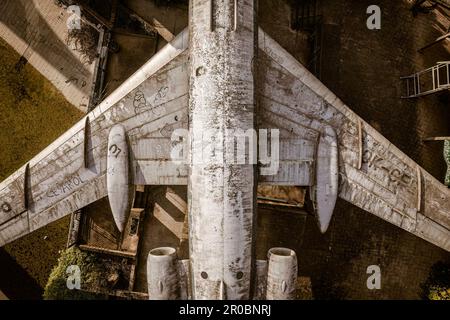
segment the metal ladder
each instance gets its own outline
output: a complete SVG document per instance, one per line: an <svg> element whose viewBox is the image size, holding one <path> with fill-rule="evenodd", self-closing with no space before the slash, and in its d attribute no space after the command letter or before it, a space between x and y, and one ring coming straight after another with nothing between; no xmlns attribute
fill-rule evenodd
<svg viewBox="0 0 450 320"><path fill-rule="evenodd" d="M319 7L320 7L318 0L295 0L291 12L291 28L298 31L300 30L313 32L315 29L317 24L321 18Z"/></svg>
<svg viewBox="0 0 450 320"><path fill-rule="evenodd" d="M441 91L450 89L450 61L442 61L444 62L439 62L434 66L425 70L421 71L409 76L401 77L401 80L405 81L406 85L406 95L402 96L402 98L415 98L423 96Z"/></svg>

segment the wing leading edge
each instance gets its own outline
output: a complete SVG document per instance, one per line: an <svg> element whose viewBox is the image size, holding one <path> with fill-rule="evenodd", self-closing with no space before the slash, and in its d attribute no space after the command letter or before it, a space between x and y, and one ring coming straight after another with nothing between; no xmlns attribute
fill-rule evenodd
<svg viewBox="0 0 450 320"><path fill-rule="evenodd" d="M129 159L131 168L132 184L186 184L186 173L184 169L172 163L165 150L170 150L170 135L176 128L187 128L188 96L188 79L187 62L188 32L186 29L160 51L94 110L24 166L0 184L0 247L39 228L79 209L107 195L107 157L122 152L117 145L108 145L109 134L112 128L118 125L124 128L129 146ZM150 168L153 175L145 174Z"/></svg>
<svg viewBox="0 0 450 320"><path fill-rule="evenodd" d="M257 93L262 122L271 118L271 124L285 134L285 138L297 136L319 145L321 137L332 142L337 138L339 184L337 194L343 199L450 252L450 190L443 185L407 156L352 111L302 65L264 32L259 28L260 60L258 74L259 93ZM322 199L313 199L318 207L324 201L322 212L318 212L319 224L323 232L327 228L332 213L333 197ZM316 174L315 180L308 184L303 184L330 195L334 192L333 179L325 179L321 187L320 175ZM320 151L316 156L312 169L319 165ZM287 184L297 184L294 180ZM328 171L333 172L332 164Z"/></svg>

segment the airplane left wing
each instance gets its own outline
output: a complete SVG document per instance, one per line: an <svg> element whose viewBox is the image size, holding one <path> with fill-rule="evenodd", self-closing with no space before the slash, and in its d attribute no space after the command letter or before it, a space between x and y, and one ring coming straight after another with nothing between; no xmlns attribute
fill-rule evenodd
<svg viewBox="0 0 450 320"><path fill-rule="evenodd" d="M302 65L264 32L260 28L259 35L258 91L259 119L259 127L280 129L281 138L302 139L308 144L303 153L309 155L304 159L312 163L310 168L305 168L303 172L313 172L310 182L298 178L298 175L285 175L282 159L278 175L288 176L290 180L272 184L310 186L321 230L325 232L329 224L337 196L450 252L450 190L419 166L352 111ZM315 153L311 154L311 144L315 145ZM284 155L287 150L280 150L280 155Z"/></svg>
<svg viewBox="0 0 450 320"><path fill-rule="evenodd" d="M108 140L113 127L120 125L124 130L129 151L126 156L130 164L132 180L129 184L187 184L187 169L170 161L171 132L178 128L187 128L188 96L188 82L187 61L188 33L186 29L151 59L93 111L24 166L0 184L0 247L12 241L85 206L107 195L107 158L119 158L125 152L119 143L115 144Z"/></svg>

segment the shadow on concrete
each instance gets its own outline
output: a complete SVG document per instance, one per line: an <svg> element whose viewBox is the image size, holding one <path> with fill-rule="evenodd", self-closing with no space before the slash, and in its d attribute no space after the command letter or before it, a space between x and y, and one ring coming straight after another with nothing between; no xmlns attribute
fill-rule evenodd
<svg viewBox="0 0 450 320"><path fill-rule="evenodd" d="M90 72L82 62L75 56L70 48L62 41L58 37L51 28L38 10L33 2L28 0L5 0L0 2L0 22L4 24L14 33L29 45L29 49L34 51L50 64L54 63L56 57L60 57L64 58L66 67L58 67L60 72L68 79L73 78L75 72L85 77L89 77ZM70 83L80 89L84 86L82 82L73 81ZM57 9L55 4L55 11Z"/></svg>

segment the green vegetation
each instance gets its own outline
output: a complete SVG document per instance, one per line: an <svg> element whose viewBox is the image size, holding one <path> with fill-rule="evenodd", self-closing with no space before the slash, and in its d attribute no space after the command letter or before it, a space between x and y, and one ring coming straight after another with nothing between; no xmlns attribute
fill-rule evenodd
<svg viewBox="0 0 450 320"><path fill-rule="evenodd" d="M23 165L59 136L72 126L83 114L74 107L55 89L53 85L14 51L10 46L0 39L0 144L2 148L0 155L0 182ZM52 267L56 264L59 253L65 246L69 219L66 218L21 239L5 247L8 253L44 288Z"/></svg>
<svg viewBox="0 0 450 320"><path fill-rule="evenodd" d="M76 247L72 247L64 251L58 260L58 264L51 273L44 292L44 299L49 300L92 300L105 299L105 296L90 293L78 290L69 290L67 287L67 280L69 275L66 272L68 267L74 265L79 266L81 273L80 277L81 283L81 287L83 290L101 287L105 285L106 279L104 275L105 272L104 267L95 254L83 252Z"/></svg>
<svg viewBox="0 0 450 320"><path fill-rule="evenodd" d="M427 280L422 287L423 287L423 298L427 300L450 300L450 263L437 262L432 268L429 276Z"/></svg>
<svg viewBox="0 0 450 320"><path fill-rule="evenodd" d="M430 291L428 297L429 300L449 300L450 302L450 288L446 288L437 286L434 286L430 288Z"/></svg>

